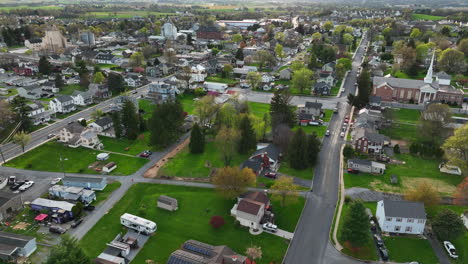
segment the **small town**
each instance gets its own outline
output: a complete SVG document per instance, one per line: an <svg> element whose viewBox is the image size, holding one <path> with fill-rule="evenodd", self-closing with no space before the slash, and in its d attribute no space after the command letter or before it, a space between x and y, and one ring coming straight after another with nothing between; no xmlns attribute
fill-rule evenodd
<svg viewBox="0 0 468 264"><path fill-rule="evenodd" d="M0 0L0 264L365 264L468 264L468 1L411 0L249 1L233 0Z"/></svg>

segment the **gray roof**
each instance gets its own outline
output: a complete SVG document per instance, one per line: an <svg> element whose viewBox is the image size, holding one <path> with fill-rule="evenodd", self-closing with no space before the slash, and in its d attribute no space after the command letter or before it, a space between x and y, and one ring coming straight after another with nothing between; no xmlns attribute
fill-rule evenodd
<svg viewBox="0 0 468 264"><path fill-rule="evenodd" d="M264 148L260 149L259 149L253 153L251 157L256 156L260 154L267 153L268 157L274 160L278 160L279 159L280 151L278 147L277 148L274 144L270 144Z"/></svg>
<svg viewBox="0 0 468 264"><path fill-rule="evenodd" d="M376 104L380 104L381 102L381 97L379 96L371 96L369 97L369 101L372 105L372 103Z"/></svg>
<svg viewBox="0 0 468 264"><path fill-rule="evenodd" d="M440 79L446 79L450 80L451 78L451 76L443 71L439 72L435 75Z"/></svg>
<svg viewBox="0 0 468 264"><path fill-rule="evenodd" d="M165 204L172 205L174 204L175 206L177 203L177 199L163 195L160 195L158 198L158 202L161 202Z"/></svg>
<svg viewBox="0 0 468 264"><path fill-rule="evenodd" d="M0 250L3 254L3 252L7 253L12 251L11 250L18 247L22 248L26 246L30 241L35 239L34 237L21 235L17 234L4 232L0 232Z"/></svg>
<svg viewBox="0 0 468 264"><path fill-rule="evenodd" d="M316 108L321 109L322 107L322 103L314 102L305 102L305 107L308 108Z"/></svg>
<svg viewBox="0 0 468 264"><path fill-rule="evenodd" d="M85 127L81 125L81 124L77 122L74 122L69 124L64 128L67 130L71 133L74 134L81 134L85 128Z"/></svg>
<svg viewBox="0 0 468 264"><path fill-rule="evenodd" d="M423 202L400 201L383 200L384 209L386 217L396 217L409 218L422 219L426 219L426 214Z"/></svg>
<svg viewBox="0 0 468 264"><path fill-rule="evenodd" d="M363 165L371 166L372 165L372 161L360 159L351 159L347 161L349 162L348 163L358 164Z"/></svg>
<svg viewBox="0 0 468 264"><path fill-rule="evenodd" d="M69 95L61 95L55 98L55 100L56 100L63 103L64 102L73 101L72 97Z"/></svg>
<svg viewBox="0 0 468 264"><path fill-rule="evenodd" d="M374 77L373 78L373 85L376 86L380 85L386 82L389 85L393 87L406 88L414 89L418 89L426 84L424 82L423 80L418 80L404 79L389 77L380 77L376 76Z"/></svg>
<svg viewBox="0 0 468 264"><path fill-rule="evenodd" d="M94 122L95 123L100 126L102 127L106 126L111 123L112 123L112 118L110 116L106 116L104 117L99 119Z"/></svg>
<svg viewBox="0 0 468 264"><path fill-rule="evenodd" d="M64 183L65 181L78 182L94 182L98 183L102 182L102 180L106 178L102 177L99 177L85 176L67 176L63 179Z"/></svg>

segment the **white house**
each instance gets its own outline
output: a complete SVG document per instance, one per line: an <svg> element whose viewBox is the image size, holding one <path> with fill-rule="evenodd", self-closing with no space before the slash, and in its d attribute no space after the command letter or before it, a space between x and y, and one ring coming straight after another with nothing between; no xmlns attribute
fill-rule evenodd
<svg viewBox="0 0 468 264"><path fill-rule="evenodd" d="M34 125L37 125L50 121L50 116L51 118L52 111L48 110L40 103L33 103L31 104L27 104L28 111L28 115L31 119Z"/></svg>
<svg viewBox="0 0 468 264"><path fill-rule="evenodd" d="M85 91L87 92L81 91L74 91L71 96L73 100L73 103L76 105L84 106L89 105L93 103L93 93L90 91Z"/></svg>
<svg viewBox="0 0 468 264"><path fill-rule="evenodd" d="M228 85L223 83L209 82L205 82L204 85L204 87L207 91L212 92L225 93L228 87Z"/></svg>
<svg viewBox="0 0 468 264"><path fill-rule="evenodd" d="M382 174L384 173L386 168L385 164L372 161L368 160L356 159L349 159L348 162L348 168L359 171L367 173Z"/></svg>
<svg viewBox="0 0 468 264"><path fill-rule="evenodd" d="M68 95L62 95L57 97L50 101L49 105L52 111L56 113L68 113L76 110L76 108L72 97Z"/></svg>
<svg viewBox="0 0 468 264"><path fill-rule="evenodd" d="M377 203L376 217L380 227L383 232L393 233L412 234L418 235L424 233L425 224L427 219L424 204L420 202L400 201L382 200Z"/></svg>
<svg viewBox="0 0 468 264"><path fill-rule="evenodd" d="M113 122L111 117L109 116L105 116L88 125L88 127L92 129L96 134L111 137L115 137L115 132L113 128Z"/></svg>
<svg viewBox="0 0 468 264"><path fill-rule="evenodd" d="M102 149L103 145L100 141L96 133L90 129L84 127L77 122L73 122L60 130L59 135L59 140L57 141L64 143L68 146L74 148L81 146L94 149Z"/></svg>
<svg viewBox="0 0 468 264"><path fill-rule="evenodd" d="M242 226L248 227L252 229L259 229L261 225L260 223L266 211L270 206L270 201L268 197L265 193L261 192L252 192L248 191L250 192L245 193L238 197L238 201L231 210L231 215L235 217L237 221L239 221Z"/></svg>
<svg viewBox="0 0 468 264"><path fill-rule="evenodd" d="M53 185L53 186L49 188L49 195L66 200L73 201L79 201L85 204L89 204L96 200L96 195L94 191L93 190L89 190L81 187L74 187L59 185Z"/></svg>

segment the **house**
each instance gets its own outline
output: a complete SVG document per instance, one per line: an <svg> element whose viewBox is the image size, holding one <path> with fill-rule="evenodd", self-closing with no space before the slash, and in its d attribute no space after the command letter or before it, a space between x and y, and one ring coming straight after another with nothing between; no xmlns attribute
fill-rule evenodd
<svg viewBox="0 0 468 264"><path fill-rule="evenodd" d="M105 177L87 176L67 176L62 179L63 186L81 187L93 190L100 190L98 191L104 190L107 185L107 181Z"/></svg>
<svg viewBox="0 0 468 264"><path fill-rule="evenodd" d="M315 95L329 96L331 92L331 86L327 83L322 81L318 81L314 86L313 91Z"/></svg>
<svg viewBox="0 0 468 264"><path fill-rule="evenodd" d="M24 42L24 46L31 50L36 51L40 50L42 47L42 39L38 38L32 38L28 40L25 40Z"/></svg>
<svg viewBox="0 0 468 264"><path fill-rule="evenodd" d="M139 250L144 246L148 239L148 237L142 234L137 233L132 231L128 231L127 233L123 235L119 233L110 243L106 243L107 247L95 260L94 258L94 263L101 264L128 264L135 257Z"/></svg>
<svg viewBox="0 0 468 264"><path fill-rule="evenodd" d="M114 64L114 60L115 56L113 54L109 53L100 53L93 59L99 64Z"/></svg>
<svg viewBox="0 0 468 264"><path fill-rule="evenodd" d="M424 205L422 202L398 201L382 200L377 202L376 217L380 227L383 232L391 233L408 234L421 235L424 231L426 220L427 220Z"/></svg>
<svg viewBox="0 0 468 264"><path fill-rule="evenodd" d="M380 163L372 161L359 159L349 159L348 162L348 168L362 172L367 173L379 174L383 174L384 173L386 168L385 164Z"/></svg>
<svg viewBox="0 0 468 264"><path fill-rule="evenodd" d="M290 80L292 77L292 70L290 68L286 68L280 71L279 79L284 80Z"/></svg>
<svg viewBox="0 0 468 264"><path fill-rule="evenodd" d="M252 229L257 230L261 228L261 224L265 222L264 219L265 215L269 216L271 214L268 210L270 207L270 200L268 196L263 192L256 192L250 191L243 194L239 197L237 202L231 210L231 216L235 216L236 220L240 222L240 225L248 227Z"/></svg>
<svg viewBox="0 0 468 264"><path fill-rule="evenodd" d="M197 39L216 40L222 40L222 37L223 33L217 27L213 26L202 26L197 30L197 34L196 32Z"/></svg>
<svg viewBox="0 0 468 264"><path fill-rule="evenodd" d="M111 117L109 116L105 116L88 125L88 128L91 128L96 134L109 137L115 137L115 132L113 128L113 122Z"/></svg>
<svg viewBox="0 0 468 264"><path fill-rule="evenodd" d="M44 93L41 87L34 87L26 89L27 88L19 87L21 88L17 88L18 95L21 97L31 100L36 100L40 99L43 95Z"/></svg>
<svg viewBox="0 0 468 264"><path fill-rule="evenodd" d="M69 95L61 95L57 97L50 101L49 105L51 109L54 113L67 113L75 111L76 109L73 98Z"/></svg>
<svg viewBox="0 0 468 264"><path fill-rule="evenodd" d="M64 223L74 218L72 211L72 208L76 205L65 201L58 201L47 199L41 198L37 198L32 201L30 205L32 210L39 212L48 211L51 216L53 222L58 223Z"/></svg>
<svg viewBox="0 0 468 264"><path fill-rule="evenodd" d="M383 147L389 145L391 141L390 138L384 135L374 132L370 129L366 128L360 128L355 128L354 136L353 138L354 142L354 146L356 150L362 153L383 153Z"/></svg>
<svg viewBox="0 0 468 264"><path fill-rule="evenodd" d="M224 246L214 246L207 244L194 240L188 240L182 244L181 248L173 252L169 257L167 264L236 264L247 264L252 262L248 261L247 257L238 254L228 247L223 245Z"/></svg>
<svg viewBox="0 0 468 264"><path fill-rule="evenodd" d="M178 91L175 87L165 82L157 81L159 82L152 82L148 87L148 92L146 96L148 98L152 100L157 104L161 104L170 101L174 101L176 97L176 95Z"/></svg>
<svg viewBox="0 0 468 264"><path fill-rule="evenodd" d="M124 80L129 87L138 87L140 85L140 81L138 76L136 75L127 75L124 79Z"/></svg>
<svg viewBox="0 0 468 264"><path fill-rule="evenodd" d="M228 85L223 83L209 82L205 82L204 85L205 90L209 92L225 93L228 87Z"/></svg>
<svg viewBox="0 0 468 264"><path fill-rule="evenodd" d="M97 135L94 131L83 126L77 122L73 122L61 129L59 133L59 137L58 141L64 143L69 147L76 148L82 146L88 148L101 150L104 146L100 141Z"/></svg>
<svg viewBox="0 0 468 264"><path fill-rule="evenodd" d="M327 84L331 87L333 87L335 82L335 78L333 72L324 71L320 71L322 72L319 72L319 77L317 81L318 82L323 82Z"/></svg>
<svg viewBox="0 0 468 264"><path fill-rule="evenodd" d="M90 84L88 89L95 99L96 98L101 99L105 99L111 96L112 94L109 90L108 86L104 84L97 84L93 83L91 84Z"/></svg>
<svg viewBox="0 0 468 264"><path fill-rule="evenodd" d="M382 99L380 96L370 96L369 99L369 105L372 107L379 108L381 107L381 103Z"/></svg>
<svg viewBox="0 0 468 264"><path fill-rule="evenodd" d="M30 117L33 124L37 125L50 121L51 117L52 111L48 110L40 103L32 103L26 105L27 109L28 116Z"/></svg>
<svg viewBox="0 0 468 264"><path fill-rule="evenodd" d="M336 64L336 62L329 62L325 64L322 67L322 71L329 72L334 72Z"/></svg>
<svg viewBox="0 0 468 264"><path fill-rule="evenodd" d="M171 211L176 211L178 208L178 203L177 199L168 196L162 195L160 195L157 200L157 207Z"/></svg>
<svg viewBox="0 0 468 264"><path fill-rule="evenodd" d="M0 232L0 249L1 247L0 255L0 259L7 262L14 261L19 257L28 257L37 250L36 238L34 237L4 232Z"/></svg>
<svg viewBox="0 0 468 264"><path fill-rule="evenodd" d="M81 106L85 106L89 105L93 103L93 94L92 92L88 90L89 91L74 91L71 95L74 104L77 105Z"/></svg>
<svg viewBox="0 0 468 264"><path fill-rule="evenodd" d="M262 175L268 172L276 172L279 167L279 161L281 154L278 147L273 144L269 144L266 146L261 145L257 146L257 150L250 156L248 160L244 161L241 165L241 168L250 168L257 176Z"/></svg>
<svg viewBox="0 0 468 264"><path fill-rule="evenodd" d="M117 164L114 162L110 162L108 163L102 167L102 171L105 173L109 173L117 168Z"/></svg>
<svg viewBox="0 0 468 264"><path fill-rule="evenodd" d="M53 185L53 186L49 188L49 195L58 198L65 200L73 201L75 202L79 201L83 203L84 204L89 204L96 200L96 195L94 191L92 190L85 189L81 187L72 187L60 185Z"/></svg>
<svg viewBox="0 0 468 264"><path fill-rule="evenodd" d="M3 221L15 215L16 212L23 208L23 203L21 195L19 195L9 192L0 191L0 221ZM7 181L7 178L2 180Z"/></svg>
<svg viewBox="0 0 468 264"><path fill-rule="evenodd" d="M314 102L307 101L304 105L298 105L298 113L301 114L301 113L311 115L315 117L320 117L322 113L322 103Z"/></svg>

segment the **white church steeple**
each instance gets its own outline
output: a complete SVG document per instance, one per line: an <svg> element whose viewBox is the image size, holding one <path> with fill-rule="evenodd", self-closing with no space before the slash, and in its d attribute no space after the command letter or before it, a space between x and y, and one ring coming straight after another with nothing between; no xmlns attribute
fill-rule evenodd
<svg viewBox="0 0 468 264"><path fill-rule="evenodd" d="M425 79L424 77L424 82L428 84L431 84L433 81L433 66L435 54L435 52L434 50L430 65L427 72Z"/></svg>

